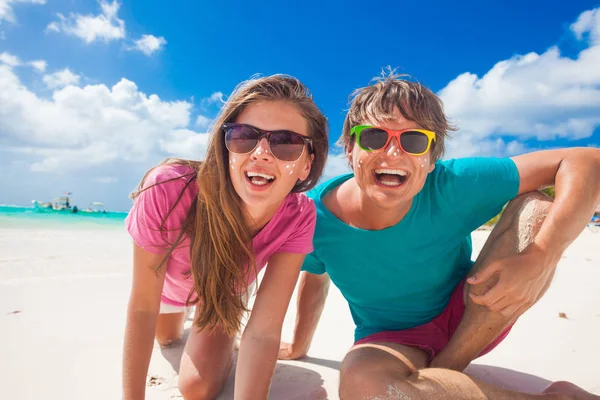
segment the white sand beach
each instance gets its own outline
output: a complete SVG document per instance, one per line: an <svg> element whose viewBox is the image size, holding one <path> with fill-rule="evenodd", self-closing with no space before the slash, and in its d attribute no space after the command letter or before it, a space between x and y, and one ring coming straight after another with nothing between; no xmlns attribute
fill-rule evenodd
<svg viewBox="0 0 600 400"><path fill-rule="evenodd" d="M0 228L0 399L61 399L120 399L121 355L125 316L131 273L131 241L123 228L98 229L62 228ZM468 367L472 374L506 387L539 393L553 380L569 380L596 394L600 394L600 234L586 229L563 256L553 284L545 297L519 320L509 337L495 350ZM345 302L336 288L332 287L324 313L308 358L298 361L278 363L272 385L270 399L337 399L338 366L352 342L353 325ZM180 399L176 385L179 360L183 345L167 349L154 348L149 374L147 399ZM291 305L284 328L283 339L290 339L293 327L295 304ZM474 234L474 246L478 253L489 232L479 231ZM233 398L233 381L231 377L219 399Z"/></svg>

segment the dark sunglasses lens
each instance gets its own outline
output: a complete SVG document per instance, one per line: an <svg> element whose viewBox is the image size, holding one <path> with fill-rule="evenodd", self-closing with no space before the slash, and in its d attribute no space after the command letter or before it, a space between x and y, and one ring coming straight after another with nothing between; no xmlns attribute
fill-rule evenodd
<svg viewBox="0 0 600 400"><path fill-rule="evenodd" d="M378 150L383 148L387 142L388 138L388 133L382 129L376 128L365 128L360 134L360 141L359 145L365 149L370 150Z"/></svg>
<svg viewBox="0 0 600 400"><path fill-rule="evenodd" d="M302 154L305 144L302 138L295 134L284 132L275 132L271 136L269 145L274 156L283 161L295 161L299 159Z"/></svg>
<svg viewBox="0 0 600 400"><path fill-rule="evenodd" d="M259 133L247 126L234 126L227 129L225 135L225 143L228 150L234 153L243 154L251 152L257 145L259 138Z"/></svg>
<svg viewBox="0 0 600 400"><path fill-rule="evenodd" d="M427 148L429 141L429 139L426 134L418 131L406 131L400 135L401 146L405 152L415 154L420 154L424 152Z"/></svg>

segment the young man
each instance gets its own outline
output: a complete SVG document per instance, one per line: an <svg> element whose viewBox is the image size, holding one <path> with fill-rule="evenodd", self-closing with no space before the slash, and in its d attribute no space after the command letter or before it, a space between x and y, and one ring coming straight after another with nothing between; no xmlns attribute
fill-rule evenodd
<svg viewBox="0 0 600 400"><path fill-rule="evenodd" d="M453 129L447 121L440 98L420 84L389 75L357 91L347 116L340 141L346 151L353 173L334 178L314 189L311 194L317 206L317 223L314 240L315 251L305 259L298 302L298 316L293 344L281 345L280 358L297 358L306 355L324 304L330 277L348 302L355 325L355 343L342 362L340 380L340 399L392 398L396 399L527 399L540 397L508 391L482 383L461 373L471 361L494 348L507 334L518 317L540 299L549 286L562 253L587 225L600 199L600 149L578 148L536 152L512 158L470 158L440 161L447 132ZM509 202L476 261L472 262L471 232L493 217ZM552 384L541 397L551 399L599 399L568 382ZM537 190L549 185L557 186L554 202Z"/></svg>

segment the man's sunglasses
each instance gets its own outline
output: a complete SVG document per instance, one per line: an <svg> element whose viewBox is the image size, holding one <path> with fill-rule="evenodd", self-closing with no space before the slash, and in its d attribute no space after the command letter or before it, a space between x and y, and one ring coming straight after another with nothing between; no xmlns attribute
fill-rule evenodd
<svg viewBox="0 0 600 400"><path fill-rule="evenodd" d="M227 123L222 126L225 133L225 144L228 150L237 154L247 154L251 152L255 149L262 138L267 138L271 152L278 159L282 161L296 161L302 156L305 146L309 145L309 151L312 152L312 141L310 138L294 132L285 130L267 131L245 124Z"/></svg>
<svg viewBox="0 0 600 400"><path fill-rule="evenodd" d="M384 128L367 125L359 125L352 128L349 135L356 135L356 140L360 148L367 151L378 151L386 148L393 137L396 137L401 148L406 153L417 156L425 154L431 148L431 143L436 141L436 136L434 132L428 130L418 129L392 130Z"/></svg>

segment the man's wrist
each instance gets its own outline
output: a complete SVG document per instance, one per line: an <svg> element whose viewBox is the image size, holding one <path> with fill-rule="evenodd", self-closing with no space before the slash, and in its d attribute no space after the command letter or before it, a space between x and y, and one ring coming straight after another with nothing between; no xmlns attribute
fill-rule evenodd
<svg viewBox="0 0 600 400"><path fill-rule="evenodd" d="M290 350L291 356L295 357L293 358L301 357L305 356L308 352L310 345L310 343L306 343L305 341L298 341L294 340L294 342L292 342L290 346Z"/></svg>
<svg viewBox="0 0 600 400"><path fill-rule="evenodd" d="M539 254L539 256L543 258L543 264L545 267L552 268L557 264L561 257L563 252L561 246L551 244L541 238L536 238L530 247L532 250Z"/></svg>

